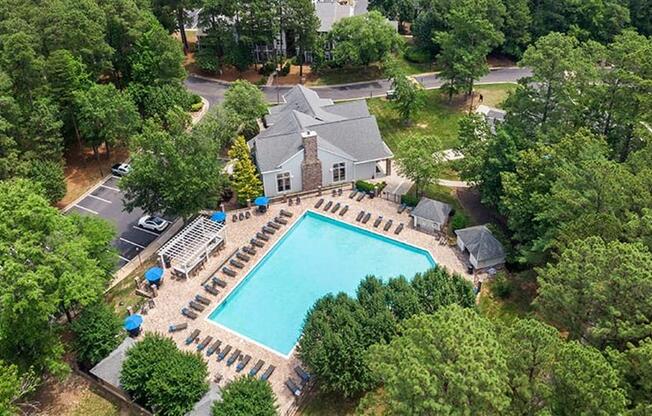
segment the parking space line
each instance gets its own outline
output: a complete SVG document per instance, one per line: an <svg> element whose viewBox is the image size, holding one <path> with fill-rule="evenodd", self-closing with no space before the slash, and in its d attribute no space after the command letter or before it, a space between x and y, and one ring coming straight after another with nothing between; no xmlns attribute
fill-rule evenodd
<svg viewBox="0 0 652 416"><path fill-rule="evenodd" d="M118 192L121 192L120 189L106 185L102 184L99 186L101 187Z"/></svg>
<svg viewBox="0 0 652 416"><path fill-rule="evenodd" d="M152 235L157 237L161 234L158 234L152 231L148 230L145 229L138 226L133 226L133 228L139 231L141 231Z"/></svg>
<svg viewBox="0 0 652 416"><path fill-rule="evenodd" d="M124 261L128 263L128 262L132 261L131 260L120 255L118 255L119 258Z"/></svg>
<svg viewBox="0 0 652 416"><path fill-rule="evenodd" d="M119 176L117 176L112 174L111 177L119 180L120 179L122 178Z"/></svg>
<svg viewBox="0 0 652 416"><path fill-rule="evenodd" d="M73 205L78 208L89 212L96 215L99 215L98 212L95 211L88 208L82 206L78 204Z"/></svg>
<svg viewBox="0 0 652 416"><path fill-rule="evenodd" d="M103 202L111 204L113 202L111 201L106 199L90 194L87 196L94 198Z"/></svg>
<svg viewBox="0 0 652 416"><path fill-rule="evenodd" d="M120 240L132 245L133 245L142 249L146 249L144 248L146 247L121 237Z"/></svg>

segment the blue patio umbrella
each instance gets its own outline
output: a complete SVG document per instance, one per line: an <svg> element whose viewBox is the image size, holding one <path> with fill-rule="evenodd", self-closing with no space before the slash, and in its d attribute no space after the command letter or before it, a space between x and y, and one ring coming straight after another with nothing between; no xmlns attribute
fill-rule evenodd
<svg viewBox="0 0 652 416"><path fill-rule="evenodd" d="M129 316L124 320L124 329L130 332L133 331L137 330L141 325L143 321L143 317L138 314L134 314Z"/></svg>
<svg viewBox="0 0 652 416"><path fill-rule="evenodd" d="M255 205L260 206L267 206L269 203L269 198L268 198L264 196L259 196L261 197L257 197L254 201Z"/></svg>
<svg viewBox="0 0 652 416"><path fill-rule="evenodd" d="M145 277L149 284L159 282L163 275L164 271L162 268L158 267L152 267L146 271L145 276Z"/></svg>
<svg viewBox="0 0 652 416"><path fill-rule="evenodd" d="M215 212L211 217L211 221L212 220L216 222L224 222L226 219L226 214L222 211L217 211L219 212Z"/></svg>

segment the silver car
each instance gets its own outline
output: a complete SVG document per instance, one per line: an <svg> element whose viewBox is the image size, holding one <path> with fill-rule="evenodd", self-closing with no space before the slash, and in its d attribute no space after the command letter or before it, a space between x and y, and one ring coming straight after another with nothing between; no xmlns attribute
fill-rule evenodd
<svg viewBox="0 0 652 416"><path fill-rule="evenodd" d="M167 228L170 222L166 220L157 216L145 215L139 219L138 224L140 227L152 231L161 232Z"/></svg>

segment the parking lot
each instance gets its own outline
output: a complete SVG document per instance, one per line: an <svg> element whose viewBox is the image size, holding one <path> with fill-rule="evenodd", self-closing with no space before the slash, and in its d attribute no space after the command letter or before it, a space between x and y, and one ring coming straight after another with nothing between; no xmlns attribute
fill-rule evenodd
<svg viewBox="0 0 652 416"><path fill-rule="evenodd" d="M122 194L118 186L119 177L111 176L105 179L83 198L67 208L66 212L73 212L85 215L95 215L110 221L116 226L117 236L112 244L117 248L120 260L118 268L122 267L137 256L144 249L159 237L160 233L138 227L138 220L145 213L136 207L130 214L123 209Z"/></svg>

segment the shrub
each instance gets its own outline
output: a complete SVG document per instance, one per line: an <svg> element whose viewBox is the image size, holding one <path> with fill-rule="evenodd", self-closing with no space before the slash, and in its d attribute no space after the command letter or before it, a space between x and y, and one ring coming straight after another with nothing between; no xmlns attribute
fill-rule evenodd
<svg viewBox="0 0 652 416"><path fill-rule="evenodd" d="M405 204L409 206L414 207L418 204L419 200L419 199L416 195L406 194L401 196L401 203Z"/></svg>
<svg viewBox="0 0 652 416"><path fill-rule="evenodd" d="M195 61L197 65L201 70L206 72L216 74L220 69L220 60L212 49L208 48L201 48L195 55Z"/></svg>
<svg viewBox="0 0 652 416"><path fill-rule="evenodd" d="M280 71L280 76L286 76L289 74L291 67L291 65L289 61L285 63Z"/></svg>
<svg viewBox="0 0 652 416"><path fill-rule="evenodd" d="M268 81L268 77L266 76L262 76L260 79L255 82L255 85L266 85L267 81Z"/></svg>
<svg viewBox="0 0 652 416"><path fill-rule="evenodd" d="M426 50L417 47L411 46L405 49L404 54L405 59L411 62L416 63L428 63L433 62L430 53Z"/></svg>
<svg viewBox="0 0 652 416"><path fill-rule="evenodd" d="M177 347L173 340L161 334L145 334L143 339L127 351L120 378L121 385L138 402L153 409L160 415L180 416L186 414L205 393L208 389L207 379L208 375L207 365L197 353L182 352Z"/></svg>
<svg viewBox="0 0 652 416"><path fill-rule="evenodd" d="M222 401L215 401L212 410L213 416L238 416L242 415L253 416L273 416L277 414L274 394L269 383L265 381L246 376L236 379L228 384L222 391Z"/></svg>
<svg viewBox="0 0 652 416"><path fill-rule="evenodd" d="M357 190L361 191L362 192L368 192L366 193L373 192L375 189L375 185L371 183L362 180L358 180L355 184Z"/></svg>
<svg viewBox="0 0 652 416"><path fill-rule="evenodd" d="M203 102L198 102L200 103L195 103L191 105L190 110L191 112L195 112L200 111L203 107Z"/></svg>
<svg viewBox="0 0 652 416"><path fill-rule="evenodd" d="M263 75L265 76L269 76L270 75L275 71L276 67L276 63L272 61L268 61L262 65L258 72Z"/></svg>
<svg viewBox="0 0 652 416"><path fill-rule="evenodd" d="M86 307L75 321L73 321L71 328L75 336L74 343L74 349L77 355L77 360L90 368L96 364L104 358L119 345L124 337L121 320L115 313L113 309L104 303L97 303L97 304Z"/></svg>
<svg viewBox="0 0 652 416"><path fill-rule="evenodd" d="M469 218L464 214L459 212L456 212L453 217L451 221L451 227L453 231L460 229L465 228L469 226L470 222Z"/></svg>
<svg viewBox="0 0 652 416"><path fill-rule="evenodd" d="M490 287L493 295L501 299L507 299L511 294L513 289L511 281L507 277L506 273L500 271L496 276Z"/></svg>

